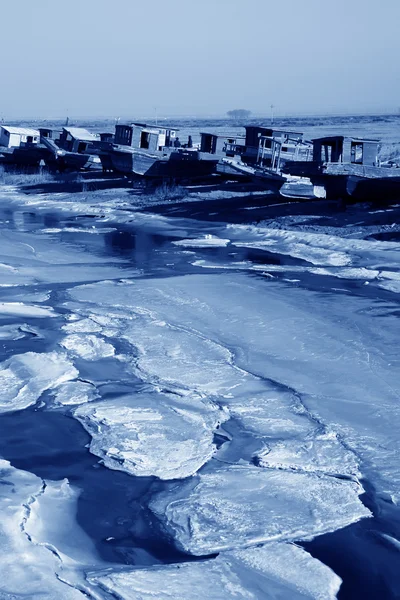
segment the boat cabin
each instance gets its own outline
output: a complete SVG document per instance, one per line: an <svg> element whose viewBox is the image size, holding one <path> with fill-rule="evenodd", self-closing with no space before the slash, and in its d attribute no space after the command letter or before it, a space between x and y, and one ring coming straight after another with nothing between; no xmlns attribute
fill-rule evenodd
<svg viewBox="0 0 400 600"><path fill-rule="evenodd" d="M100 140L103 142L113 142L114 140L114 133L108 132L103 132L99 134L100 136Z"/></svg>
<svg viewBox="0 0 400 600"><path fill-rule="evenodd" d="M115 130L115 144L119 145L128 146L133 148L146 150L150 153L161 151L167 147L180 147L179 139L176 134L178 130L169 128L160 128L157 126L148 126L145 124L133 123L128 125L116 125Z"/></svg>
<svg viewBox="0 0 400 600"><path fill-rule="evenodd" d="M329 136L331 137L318 138L313 140L313 161L320 164L325 163L344 163L357 164L367 166L377 166L378 162L377 155L380 141L378 140L357 138L341 136Z"/></svg>
<svg viewBox="0 0 400 600"><path fill-rule="evenodd" d="M215 154L219 154L233 157L235 155L234 150L234 146L237 140L235 136L222 136L210 133L201 133L200 151L204 153Z"/></svg>
<svg viewBox="0 0 400 600"><path fill-rule="evenodd" d="M59 139L61 134L61 129L43 128L39 128L40 137L55 141Z"/></svg>
<svg viewBox="0 0 400 600"><path fill-rule="evenodd" d="M278 129L256 126L245 126L246 133L245 142L246 147L260 148L259 147L261 137L271 140L269 147L271 148L272 144L272 140L278 140L282 142L286 142L289 140L296 140L301 141L303 138L303 133Z"/></svg>
<svg viewBox="0 0 400 600"><path fill-rule="evenodd" d="M90 132L86 129L78 127L63 127L59 142L60 148L70 152L75 152L83 154L87 152L89 148L93 148L93 144L101 140L100 135L95 133Z"/></svg>
<svg viewBox="0 0 400 600"><path fill-rule="evenodd" d="M40 140L40 134L38 130L29 128L15 127L0 125L0 146L7 147L19 147L23 144L38 144Z"/></svg>
<svg viewBox="0 0 400 600"><path fill-rule="evenodd" d="M303 134L299 132L271 128L261 126L245 126L245 139L230 146L228 144L227 149L233 153L231 155L238 155L242 157L242 161L249 164L255 164L260 163L260 157L262 154L262 163L267 164L271 161L274 144L280 144L281 149L290 145L294 147L301 144L303 140Z"/></svg>

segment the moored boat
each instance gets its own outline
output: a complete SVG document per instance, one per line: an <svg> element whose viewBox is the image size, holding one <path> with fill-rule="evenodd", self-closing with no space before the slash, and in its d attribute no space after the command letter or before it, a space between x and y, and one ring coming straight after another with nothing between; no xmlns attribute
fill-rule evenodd
<svg viewBox="0 0 400 600"><path fill-rule="evenodd" d="M101 150L101 135L92 133L83 128L71 127L63 127L61 131L48 128L40 128L40 142L47 150L44 160L45 164L52 170L63 172L96 169L101 168L101 161L99 157Z"/></svg>
<svg viewBox="0 0 400 600"><path fill-rule="evenodd" d="M287 176L282 173L282 166L287 162L301 157L305 160L310 159L311 146L310 142L304 142L302 134L271 129L263 127L252 127L246 127L246 136L245 140L232 136L220 136L209 133L201 133L201 142L200 149L220 158L217 167L217 173L226 178L237 179L251 181L271 191L277 192L285 184Z"/></svg>
<svg viewBox="0 0 400 600"><path fill-rule="evenodd" d="M313 160L309 162L302 161L289 163L284 167L284 172L294 175L309 177L315 188L316 196L331 199L352 199L358 201L382 201L400 199L400 169L395 166L385 166L381 165L378 155L380 141L375 139L369 139L341 136L329 136L313 140Z"/></svg>
<svg viewBox="0 0 400 600"><path fill-rule="evenodd" d="M209 154L192 147L182 147L178 137L176 129L168 128L150 127L144 124L133 123L129 125L117 125L116 127L114 143L109 144L108 154L114 170L122 173L154 178L189 179L210 175L214 173L219 159Z"/></svg>
<svg viewBox="0 0 400 600"><path fill-rule="evenodd" d="M9 126L7 125L0 125L0 163L8 165L14 165L20 167L38 167L45 154L45 150L40 143L40 134L38 130L30 128Z"/></svg>

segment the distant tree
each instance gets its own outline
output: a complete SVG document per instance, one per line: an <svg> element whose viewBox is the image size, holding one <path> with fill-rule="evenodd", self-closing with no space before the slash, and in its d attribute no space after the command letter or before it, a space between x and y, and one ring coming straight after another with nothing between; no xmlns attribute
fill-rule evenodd
<svg viewBox="0 0 400 600"><path fill-rule="evenodd" d="M227 115L231 118L232 118L236 120L242 120L247 119L251 116L251 111L244 109L235 109L227 112Z"/></svg>

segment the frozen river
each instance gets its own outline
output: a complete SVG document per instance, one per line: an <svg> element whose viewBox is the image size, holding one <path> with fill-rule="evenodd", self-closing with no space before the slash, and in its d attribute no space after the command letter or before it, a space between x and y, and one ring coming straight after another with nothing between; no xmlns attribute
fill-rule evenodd
<svg viewBox="0 0 400 600"><path fill-rule="evenodd" d="M382 209L354 206L343 212L325 204L275 204L270 196L194 192L175 200L147 197L134 190L25 195L12 186L2 186L0 220L0 349L0 421L1 491L0 598L193 599L299 599L304 598L387 599L399 597L400 517L400 387L398 345L399 336L400 250L399 205Z"/></svg>

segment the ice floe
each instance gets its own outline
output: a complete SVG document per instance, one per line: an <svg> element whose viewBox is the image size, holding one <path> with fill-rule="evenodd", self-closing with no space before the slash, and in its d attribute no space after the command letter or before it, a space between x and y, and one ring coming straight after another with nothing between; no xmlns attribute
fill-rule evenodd
<svg viewBox="0 0 400 600"><path fill-rule="evenodd" d="M23 409L37 402L42 393L46 390L54 388L78 376L78 372L71 362L64 355L53 351L48 353L38 353L30 352L12 357L0 364L0 413L10 411Z"/></svg>
<svg viewBox="0 0 400 600"><path fill-rule="evenodd" d="M265 467L315 472L322 472L338 476L360 477L359 463L354 453L346 449L339 440L336 432L323 431L307 435L303 438L270 441L262 451L257 454L258 464Z"/></svg>
<svg viewBox="0 0 400 600"><path fill-rule="evenodd" d="M36 329L32 328L25 324L17 325L19 324L13 324L9 325L0 325L0 340L17 340L22 339L28 336L33 335L38 336L39 334Z"/></svg>
<svg viewBox="0 0 400 600"><path fill-rule="evenodd" d="M102 331L102 327L91 318L87 318L83 319L75 319L62 326L61 328L64 332L69 333L97 333Z"/></svg>
<svg viewBox="0 0 400 600"><path fill-rule="evenodd" d="M259 600L261 597L266 600L331 600L335 598L341 584L340 578L324 565L296 545L272 543L261 547L222 553L216 559L133 570L128 569L90 573L88 579L91 584L96 585L102 590L123 600L149 600L153 598L160 600L221 600L231 598L242 600Z"/></svg>
<svg viewBox="0 0 400 600"><path fill-rule="evenodd" d="M100 359L114 356L115 352L114 346L97 336L90 334L86 335L80 334L72 334L65 337L60 343L68 351L88 361L95 361Z"/></svg>
<svg viewBox="0 0 400 600"><path fill-rule="evenodd" d="M201 555L279 540L290 541L310 539L315 536L341 528L371 514L358 498L364 489L357 483L326 476L322 477L312 474L235 465L201 473L184 484L171 484L150 501L150 507L162 522L182 549L196 555Z"/></svg>
<svg viewBox="0 0 400 600"><path fill-rule="evenodd" d="M30 305L19 302L0 302L0 314L5 315L21 316L26 317L37 318L52 317L56 317L57 315L53 308L34 305Z"/></svg>
<svg viewBox="0 0 400 600"><path fill-rule="evenodd" d="M227 225L226 233L232 244L239 247L256 248L270 252L296 257L318 266L348 266L354 263L358 265L362 262L390 265L398 265L398 255L400 244L393 242L387 242L372 240L365 240L353 238L346 238L325 233L240 225Z"/></svg>
<svg viewBox="0 0 400 600"><path fill-rule="evenodd" d="M99 394L94 385L79 380L77 381L69 381L58 386L53 392L55 403L63 405L76 405L91 402L99 398Z"/></svg>
<svg viewBox="0 0 400 600"><path fill-rule="evenodd" d="M93 438L90 447L92 453L102 458L106 466L140 476L154 475L162 479L173 479L184 478L197 472L199 468L211 458L215 450L213 442L213 433L219 424L227 418L227 413L211 403L189 395L183 396L155 393L140 393L130 396L124 396L80 407L74 413Z"/></svg>
<svg viewBox="0 0 400 600"><path fill-rule="evenodd" d="M32 506L43 493L44 489L43 481L35 475L13 468L6 460L0 460L0 508L2 516L0 523L1 542L0 547L0 597L5 599L18 598L31 598L41 600L54 600L54 598L62 598L66 600L81 600L82 592L78 589L62 581L59 577L60 559L56 552L45 544L50 541L45 535L38 544L27 531L27 524L31 515ZM58 519L46 523L46 527L52 527L57 528L60 524ZM56 489L54 500L60 503L60 496ZM71 536L70 528L66 535ZM65 523L65 511L62 517Z"/></svg>
<svg viewBox="0 0 400 600"><path fill-rule="evenodd" d="M173 244L178 246L199 248L214 247L224 247L228 245L230 241L229 239L223 239L211 234L206 234L204 237L195 239L187 239L175 241L174 240Z"/></svg>

